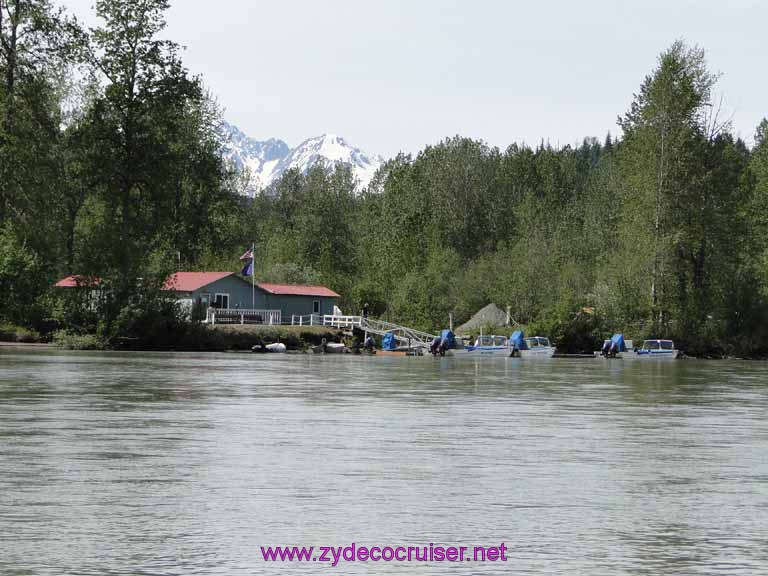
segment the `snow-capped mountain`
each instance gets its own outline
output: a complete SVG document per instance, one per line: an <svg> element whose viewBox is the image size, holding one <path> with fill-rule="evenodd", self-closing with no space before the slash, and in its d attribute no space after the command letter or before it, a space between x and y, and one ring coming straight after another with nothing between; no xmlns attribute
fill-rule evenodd
<svg viewBox="0 0 768 576"><path fill-rule="evenodd" d="M267 187L289 169L296 168L305 173L313 166L319 163L330 166L340 163L351 167L353 174L359 182L359 189L366 187L383 161L381 157L368 155L359 149L350 145L342 138L336 135L328 134L308 139L292 150L286 143L278 139L259 141L250 138L235 126L225 123L222 128L225 145L225 158L241 170L248 169L249 178L249 195Z"/></svg>
<svg viewBox="0 0 768 576"><path fill-rule="evenodd" d="M272 172L281 159L285 158L291 151L287 144L281 140L275 138L264 141L258 141L249 137L235 126L225 122L222 126L223 137L225 144L225 158L234 164L237 169L242 171L247 169L249 177L249 189L253 192L268 186L274 178L272 178Z"/></svg>

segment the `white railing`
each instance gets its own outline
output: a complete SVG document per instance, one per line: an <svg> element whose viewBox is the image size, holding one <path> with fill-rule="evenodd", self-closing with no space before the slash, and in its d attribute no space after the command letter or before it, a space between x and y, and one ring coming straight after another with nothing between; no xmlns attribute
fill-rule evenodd
<svg viewBox="0 0 768 576"><path fill-rule="evenodd" d="M308 326L319 326L323 325L322 316L319 314L311 314L307 315L291 315L291 325Z"/></svg>
<svg viewBox="0 0 768 576"><path fill-rule="evenodd" d="M206 322L212 324L254 324L281 325L281 310L233 309L221 309L209 307L206 313Z"/></svg>
<svg viewBox="0 0 768 576"><path fill-rule="evenodd" d="M362 318L361 316L341 315L324 315L322 318L323 325L340 328L359 327L361 324Z"/></svg>
<svg viewBox="0 0 768 576"><path fill-rule="evenodd" d="M311 314L307 315L291 315L291 325L325 326L339 328L344 328L361 327L362 316L342 315L332 315Z"/></svg>

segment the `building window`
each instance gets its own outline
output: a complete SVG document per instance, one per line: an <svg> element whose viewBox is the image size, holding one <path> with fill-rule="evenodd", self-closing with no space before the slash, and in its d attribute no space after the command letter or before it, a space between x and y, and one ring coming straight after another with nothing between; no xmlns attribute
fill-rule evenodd
<svg viewBox="0 0 768 576"><path fill-rule="evenodd" d="M229 293L216 293L215 295L214 304L215 308L220 309L229 309Z"/></svg>
<svg viewBox="0 0 768 576"><path fill-rule="evenodd" d="M313 313L315 314L319 314L320 312L320 301L316 300L317 301L313 301Z"/></svg>

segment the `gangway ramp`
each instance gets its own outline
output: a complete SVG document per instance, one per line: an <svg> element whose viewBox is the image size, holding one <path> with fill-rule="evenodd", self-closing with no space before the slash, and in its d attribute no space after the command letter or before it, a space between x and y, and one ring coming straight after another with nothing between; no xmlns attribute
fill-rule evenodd
<svg viewBox="0 0 768 576"><path fill-rule="evenodd" d="M356 328L376 335L383 336L387 333L391 332L396 340L411 347L428 347L437 336L432 334L401 325L374 318L361 316L346 316L324 315L322 321L323 325L341 328Z"/></svg>

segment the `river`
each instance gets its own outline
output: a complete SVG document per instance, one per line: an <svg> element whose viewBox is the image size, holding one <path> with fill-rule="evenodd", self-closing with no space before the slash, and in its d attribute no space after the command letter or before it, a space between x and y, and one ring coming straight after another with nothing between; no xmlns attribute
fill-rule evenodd
<svg viewBox="0 0 768 576"><path fill-rule="evenodd" d="M603 360L439 359L304 355L87 353L1 349L0 354L0 574L110 574L157 575L164 574L511 574L768 574L768 364L755 362L685 360L677 362ZM358 547L461 546L506 546L506 561L425 562L343 561L337 563L264 561L261 546Z"/></svg>

